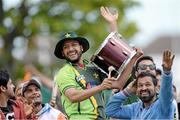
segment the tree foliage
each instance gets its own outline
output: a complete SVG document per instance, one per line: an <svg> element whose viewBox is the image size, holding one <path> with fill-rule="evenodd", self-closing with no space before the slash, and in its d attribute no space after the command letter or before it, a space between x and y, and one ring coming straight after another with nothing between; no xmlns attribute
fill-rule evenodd
<svg viewBox="0 0 180 120"><path fill-rule="evenodd" d="M137 28L135 23L127 20L126 16L126 11L138 5L140 5L134 1L128 0L64 0L23 0L19 2L16 6L9 8L5 8L4 4L5 0L0 0L0 40L0 44L3 43L0 47L0 67L5 67L9 69L13 73L15 77L22 77L23 71L23 65L29 63L33 63L39 68L43 70L46 74L56 68L57 70L57 64L60 64L62 61L55 58L53 55L54 46L58 39L60 33L66 31L76 31L79 35L84 36L89 39L91 46L92 44L90 51L87 53L92 54L96 50L108 34L109 33L108 26L105 20L101 16L99 10L100 6L106 6L112 8L116 8L119 12L119 31L127 40L131 37L137 32ZM49 36L49 40L51 44L51 63L49 66L45 66L37 62L37 55L33 55L38 52L37 41L37 36ZM18 45L18 43L23 46L22 50L27 51L25 57L22 59L18 59L12 55L14 54L18 54L18 52L16 53L15 49ZM29 52L33 50L35 52Z"/></svg>

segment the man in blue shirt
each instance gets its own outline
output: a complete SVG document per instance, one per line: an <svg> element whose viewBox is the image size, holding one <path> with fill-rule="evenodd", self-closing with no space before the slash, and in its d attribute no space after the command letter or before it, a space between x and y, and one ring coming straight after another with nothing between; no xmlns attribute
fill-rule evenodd
<svg viewBox="0 0 180 120"><path fill-rule="evenodd" d="M109 117L125 119L173 119L174 117L174 108L175 110L173 103L173 92L172 77L171 68L173 63L174 55L173 56L170 50L165 50L163 54L163 62L162 64L163 68L162 81L160 90L159 97L157 97L157 82L156 77L152 74L147 72L143 72L138 75L136 80L132 82L122 91L114 95L111 100L108 104L106 110L106 112ZM123 102L129 97L134 94L137 94L140 99L139 101L128 105L123 105Z"/></svg>

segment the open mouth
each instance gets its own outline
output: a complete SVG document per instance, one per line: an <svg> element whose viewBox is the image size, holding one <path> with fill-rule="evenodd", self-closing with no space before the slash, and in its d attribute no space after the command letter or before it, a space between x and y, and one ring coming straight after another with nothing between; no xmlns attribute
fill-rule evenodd
<svg viewBox="0 0 180 120"><path fill-rule="evenodd" d="M41 102L40 98L34 98L33 101L33 105L36 106L41 104Z"/></svg>
<svg viewBox="0 0 180 120"><path fill-rule="evenodd" d="M70 58L76 57L77 56L77 52L73 51L75 52L69 52L68 55Z"/></svg>
<svg viewBox="0 0 180 120"><path fill-rule="evenodd" d="M149 92L147 91L141 91L140 95L141 93L141 96L148 96L149 94Z"/></svg>
<svg viewBox="0 0 180 120"><path fill-rule="evenodd" d="M145 93L141 93L141 96L147 96L149 94Z"/></svg>
<svg viewBox="0 0 180 120"><path fill-rule="evenodd" d="M75 56L76 54L77 53L73 53L69 54L69 56Z"/></svg>

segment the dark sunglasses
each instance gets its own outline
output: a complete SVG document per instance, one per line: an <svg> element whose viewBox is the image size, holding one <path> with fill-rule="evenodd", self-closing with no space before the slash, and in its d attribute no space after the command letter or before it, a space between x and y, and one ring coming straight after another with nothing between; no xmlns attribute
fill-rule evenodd
<svg viewBox="0 0 180 120"><path fill-rule="evenodd" d="M155 70L156 66L153 64L148 65L142 64L143 65L139 65L138 68L141 70L146 70L148 66L150 69L151 70Z"/></svg>

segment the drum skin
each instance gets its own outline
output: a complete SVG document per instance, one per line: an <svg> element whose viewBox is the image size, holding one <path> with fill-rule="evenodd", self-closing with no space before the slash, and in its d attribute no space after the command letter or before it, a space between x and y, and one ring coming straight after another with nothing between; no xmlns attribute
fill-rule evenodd
<svg viewBox="0 0 180 120"><path fill-rule="evenodd" d="M135 55L135 51L126 43L122 40L122 38L120 34L116 32L112 32L114 33L110 33L108 36L101 45L101 46L97 52L96 53L92 58L91 61L104 72L108 74L108 69L111 65L112 66L116 69L112 72L112 76L115 77L119 75L122 71L131 58Z"/></svg>

